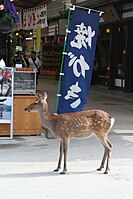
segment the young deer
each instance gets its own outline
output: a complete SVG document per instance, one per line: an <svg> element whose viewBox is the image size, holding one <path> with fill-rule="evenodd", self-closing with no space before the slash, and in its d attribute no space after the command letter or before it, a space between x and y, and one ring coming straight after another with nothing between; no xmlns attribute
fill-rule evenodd
<svg viewBox="0 0 133 199"><path fill-rule="evenodd" d="M95 135L103 145L104 147L104 153L100 168L96 170L101 171L104 166L105 162L107 158L107 161L105 171L104 173L107 174L109 169L109 164L110 154L112 146L107 137L108 134L112 127L114 123L115 119L113 118L107 113L101 110L87 110L79 112L72 113L68 113L56 115L50 115L49 111L48 110L48 105L46 100L47 98L47 94L48 93L44 92L44 95L40 94L38 94L38 98L36 99L34 103L25 108L25 111L34 112L39 112L41 121L43 126L49 129L54 136L60 140L60 152L58 164L57 168L53 171L58 171L61 167L62 156L64 155L64 166L63 170L60 174L65 174L67 170L67 153L69 140L72 138L86 138L92 135Z"/></svg>

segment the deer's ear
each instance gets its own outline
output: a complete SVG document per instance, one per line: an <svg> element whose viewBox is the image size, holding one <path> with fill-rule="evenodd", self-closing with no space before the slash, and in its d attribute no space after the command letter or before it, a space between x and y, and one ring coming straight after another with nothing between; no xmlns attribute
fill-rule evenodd
<svg viewBox="0 0 133 199"><path fill-rule="evenodd" d="M44 95L44 99L46 100L48 96L47 97L47 92L45 90Z"/></svg>

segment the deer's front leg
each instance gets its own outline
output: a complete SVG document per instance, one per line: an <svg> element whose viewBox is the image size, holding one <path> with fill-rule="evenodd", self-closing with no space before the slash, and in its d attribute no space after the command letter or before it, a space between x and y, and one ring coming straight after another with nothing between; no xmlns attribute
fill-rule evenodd
<svg viewBox="0 0 133 199"><path fill-rule="evenodd" d="M58 172L61 167L61 164L63 152L63 144L61 140L60 142L60 151L58 163L57 167L54 171L54 172Z"/></svg>
<svg viewBox="0 0 133 199"><path fill-rule="evenodd" d="M64 160L64 164L63 171L59 174L66 174L67 168L67 158L68 144L68 139L64 139L66 140L63 140L63 148Z"/></svg>

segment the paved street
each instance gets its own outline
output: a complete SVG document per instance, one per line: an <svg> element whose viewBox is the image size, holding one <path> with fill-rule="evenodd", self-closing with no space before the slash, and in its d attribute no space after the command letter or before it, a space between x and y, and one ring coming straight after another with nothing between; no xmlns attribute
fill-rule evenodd
<svg viewBox="0 0 133 199"><path fill-rule="evenodd" d="M55 139L47 139L43 133L41 136L17 136L12 140L0 140L0 199L74 199L131 199L133 194L133 174L132 170L133 166L133 102L132 94L130 95L124 94L118 91L109 91L101 86L91 86L88 104L85 105L85 109L99 108L109 112L116 120L115 124L109 135L109 139L113 145L112 155L110 165L111 170L109 174L104 176L103 172L96 171L100 164L103 153L103 146L93 137L83 140L71 140L68 153L68 171L66 175L62 175L52 172L56 168L59 151L59 141ZM42 93L46 89L48 92L48 99L50 112L53 113L55 101L55 97L57 88L57 81L53 81L44 79L41 79L38 88Z"/></svg>

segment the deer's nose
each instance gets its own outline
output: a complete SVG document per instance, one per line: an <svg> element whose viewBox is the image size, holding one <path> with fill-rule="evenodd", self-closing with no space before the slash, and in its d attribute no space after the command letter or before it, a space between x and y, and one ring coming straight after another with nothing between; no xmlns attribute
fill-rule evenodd
<svg viewBox="0 0 133 199"><path fill-rule="evenodd" d="M27 106L24 110L24 111L28 111Z"/></svg>

